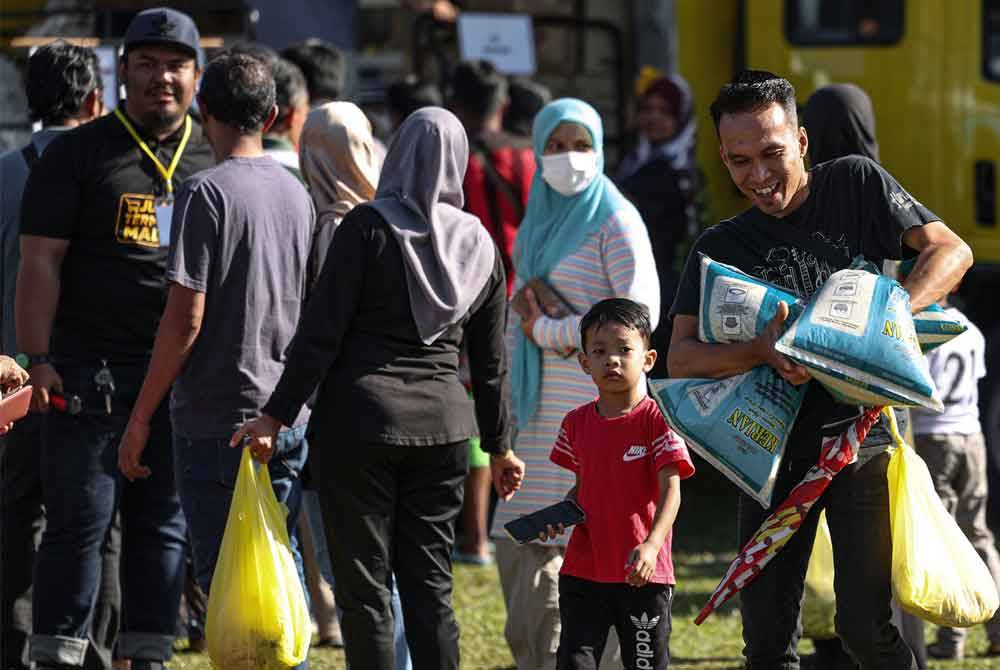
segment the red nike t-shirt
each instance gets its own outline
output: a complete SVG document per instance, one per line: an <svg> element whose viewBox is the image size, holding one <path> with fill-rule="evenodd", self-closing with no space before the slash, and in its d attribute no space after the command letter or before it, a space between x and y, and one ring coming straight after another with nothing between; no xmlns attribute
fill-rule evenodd
<svg viewBox="0 0 1000 670"><path fill-rule="evenodd" d="M647 538L651 528L659 496L658 471L669 464L675 466L682 480L694 474L694 467L684 441L668 427L654 400L647 397L625 416L606 419L598 414L596 400L570 411L564 419L550 457L552 462L578 474L577 502L586 514L586 521L574 527L567 548L561 574L604 583L624 583L630 570L625 567L631 550ZM672 531L663 544L651 582L665 584L675 583L671 554Z"/></svg>

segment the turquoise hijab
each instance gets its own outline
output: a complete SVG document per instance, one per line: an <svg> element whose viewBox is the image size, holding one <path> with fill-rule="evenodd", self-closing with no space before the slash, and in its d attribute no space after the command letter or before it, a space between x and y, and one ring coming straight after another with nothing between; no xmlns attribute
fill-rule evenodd
<svg viewBox="0 0 1000 670"><path fill-rule="evenodd" d="M599 114L590 104L576 98L562 98L549 103L538 113L533 122L532 143L538 168L534 176L525 215L516 238L513 259L517 274L525 281L546 277L562 259L576 251L588 237L596 233L610 216L623 210L631 210L638 217L633 206L604 174L603 129ZM597 175L585 190L572 196L564 196L550 187L542 177L542 155L549 136L561 123L576 123L587 129L593 141L597 164ZM518 329L512 363L512 380L515 409L519 426L524 427L536 412L541 388L541 350Z"/></svg>

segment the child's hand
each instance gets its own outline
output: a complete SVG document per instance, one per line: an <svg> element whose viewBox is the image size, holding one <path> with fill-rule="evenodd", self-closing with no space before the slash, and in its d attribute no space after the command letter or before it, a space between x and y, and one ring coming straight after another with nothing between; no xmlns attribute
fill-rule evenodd
<svg viewBox="0 0 1000 670"><path fill-rule="evenodd" d="M550 524L546 526L546 531L539 533L539 541L545 542L565 533L565 528L564 524L560 523L554 527Z"/></svg>
<svg viewBox="0 0 1000 670"><path fill-rule="evenodd" d="M638 545L633 549L625 566L626 571L631 570L626 577L626 581L630 586L639 587L646 585L652 576L655 569L660 548L647 541Z"/></svg>

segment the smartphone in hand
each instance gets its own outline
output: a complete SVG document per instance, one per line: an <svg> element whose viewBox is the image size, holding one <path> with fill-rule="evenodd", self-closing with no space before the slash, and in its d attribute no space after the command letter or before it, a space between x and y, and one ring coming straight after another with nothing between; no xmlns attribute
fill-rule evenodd
<svg viewBox="0 0 1000 670"><path fill-rule="evenodd" d="M567 528L585 521L585 513L574 500L564 500L560 502L514 520L504 525L504 529L509 537L520 544L524 544L538 538L541 533L545 532L548 525L555 527L560 524Z"/></svg>

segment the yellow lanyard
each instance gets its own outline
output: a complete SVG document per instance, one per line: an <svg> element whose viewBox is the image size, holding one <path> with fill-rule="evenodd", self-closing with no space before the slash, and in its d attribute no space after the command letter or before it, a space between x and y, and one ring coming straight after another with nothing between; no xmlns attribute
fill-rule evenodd
<svg viewBox="0 0 1000 670"><path fill-rule="evenodd" d="M172 198L173 191L172 182L173 175L179 163L191 133L192 124L190 116L185 115L185 125L182 137L170 163L169 167L165 167L135 130L132 125L120 110L116 108L113 112L144 153L151 159L165 182L168 197Z"/></svg>

